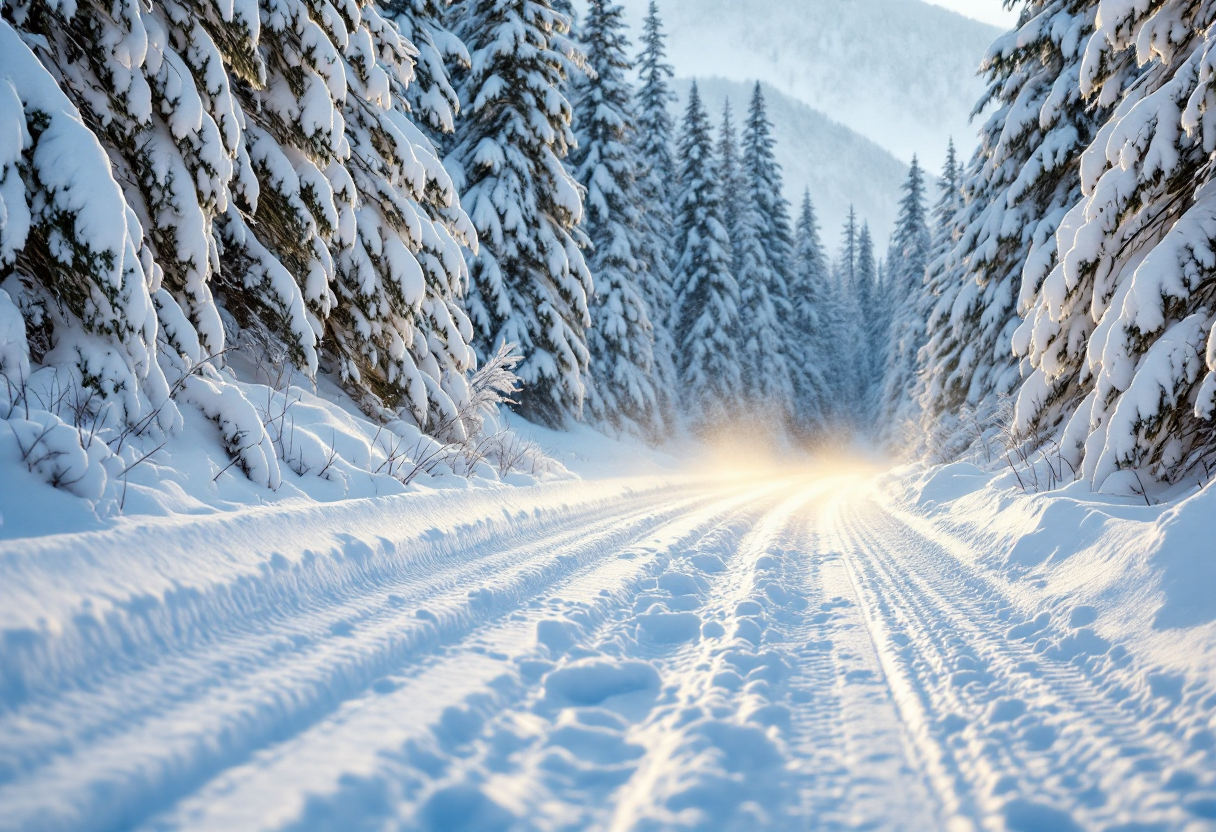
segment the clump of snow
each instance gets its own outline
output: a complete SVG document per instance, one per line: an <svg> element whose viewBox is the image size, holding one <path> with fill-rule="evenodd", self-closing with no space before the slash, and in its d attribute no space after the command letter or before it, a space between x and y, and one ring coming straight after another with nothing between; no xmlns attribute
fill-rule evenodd
<svg viewBox="0 0 1216 832"><path fill-rule="evenodd" d="M25 323L20 311L6 292L0 288L0 381L4 381L4 390L0 392L0 405L11 400L14 394L14 387L19 387L30 375L29 356L29 347L26 335Z"/></svg>
<svg viewBox="0 0 1216 832"><path fill-rule="evenodd" d="M548 675L545 680L545 691L549 697L580 706L591 706L598 705L613 697L658 690L661 680L653 665L638 661L614 662L598 658L570 664Z"/></svg>
<svg viewBox="0 0 1216 832"><path fill-rule="evenodd" d="M156 410L132 426L116 416L116 410L83 390L69 368L29 368L23 318L7 294L0 292L0 365L9 383L0 382L0 461L8 487L0 489L0 539L113 526L123 518L207 513L272 503L330 502L422 491L528 485L578 477L552 455L555 434L506 417L498 407L515 390L514 356L507 350L474 375L447 438L437 440L402 420L373 421L357 407L336 377L322 371L314 381L246 333L235 337L221 369L208 362L196 364L171 391L171 401L181 425L169 431L160 426ZM579 434L593 455L628 460L641 455L588 430Z"/></svg>
<svg viewBox="0 0 1216 832"><path fill-rule="evenodd" d="M258 412L236 386L224 383L212 369L209 373L187 376L182 387L182 401L196 405L206 417L217 425L221 434L225 450L235 464L239 466L253 483L274 490L282 483L275 451Z"/></svg>
<svg viewBox="0 0 1216 832"><path fill-rule="evenodd" d="M75 427L67 424L50 412L34 410L25 418L14 418L7 421L21 455L21 460L28 470L53 486L64 489L86 500L95 501L101 498L105 490L107 475L101 463L109 454L100 441L82 442L84 434Z"/></svg>

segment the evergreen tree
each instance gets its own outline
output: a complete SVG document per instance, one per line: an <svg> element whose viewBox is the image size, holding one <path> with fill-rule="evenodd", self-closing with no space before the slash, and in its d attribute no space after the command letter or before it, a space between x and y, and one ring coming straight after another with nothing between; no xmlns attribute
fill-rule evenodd
<svg viewBox="0 0 1216 832"><path fill-rule="evenodd" d="M257 330L259 341L277 343L311 377L324 357L369 412L390 422L401 416L425 428L455 415L474 356L466 343L472 331L454 301L466 283L459 243L471 239L472 228L432 147L411 121L404 95L414 79L414 48L372 5L355 3L315 20L313 6L292 0L221 10L178 4L63 7L36 1L6 8L29 37L110 158L127 208L114 215L125 218L133 256L122 255L126 275L137 261L156 312L152 319L129 306L130 323L107 322L113 334L135 327L171 379L183 381L181 400L195 402L230 437L245 436L214 403L213 394L237 402L242 394L216 373L189 375L204 359L218 364L226 346L221 307L234 327ZM253 437L234 452L245 471L271 487L278 482L274 458L253 461L244 451L270 445ZM123 409L129 419L131 384L114 384L115 363L107 357L106 367L80 368L82 384L126 391ZM29 274L10 285L33 319L42 317L40 294Z"/></svg>
<svg viewBox="0 0 1216 832"><path fill-rule="evenodd" d="M950 251L934 264L928 279L936 302L927 320L925 389L921 399L926 418L934 421L935 444L946 459L958 454L970 441L956 415L965 407L978 411L982 419L995 410L999 397L1015 392L1022 380L1013 346L1019 311L1030 314L1018 350L1030 359L1032 388L1019 408L1023 428L1035 432L1051 432L1080 398L1077 381L1090 325L1060 327L1049 317L1032 311L1040 288L1059 260L1056 232L1068 209L1081 198L1081 153L1092 140L1110 103L1090 108L1077 87L1085 44L1094 28L1097 8L1091 0L1033 0L1024 6L1019 27L998 39L981 64L990 86L977 108L993 107L980 132L980 149L962 173L963 204L955 219L958 237Z"/></svg>
<svg viewBox="0 0 1216 832"><path fill-rule="evenodd" d="M865 422L870 422L874 417L882 389L889 317L887 299L880 291L880 264L876 256L873 238L867 223L863 222L858 233L854 295L856 302L853 324L856 342L854 353L859 375L856 394L859 408Z"/></svg>
<svg viewBox="0 0 1216 832"><path fill-rule="evenodd" d="M847 360L839 369L837 388L839 409L852 415L852 420L856 422L858 414L867 406L868 391L873 385L876 362L867 333L868 323L874 313L862 311L873 308L873 287L871 281L858 281L859 231L855 209L851 205L842 232L841 248L834 266L834 292L838 299L842 326L839 334Z"/></svg>
<svg viewBox="0 0 1216 832"><path fill-rule="evenodd" d="M1058 19L1096 27L1082 51L1063 41L1055 50L1071 77L1067 94L1055 93L1043 105L1065 122L1072 119L1071 102L1084 98L1092 113L1109 114L1078 163L1082 194L1061 221L1055 237L1059 257L1053 264L1031 249L1020 298L1027 318L1014 337L1015 348L1034 368L1018 394L1016 427L1034 442L1058 441L1062 456L1097 489L1121 469L1145 474L1132 488L1155 478L1171 482L1216 456L1216 340L1212 336L1216 296L1211 278L1216 253L1216 205L1211 192L1211 154L1216 145L1216 94L1212 86L1216 39L1211 8L1180 0L1148 4L1102 4L1100 14L1078 4L1046 4Z"/></svg>
<svg viewBox="0 0 1216 832"><path fill-rule="evenodd" d="M883 302L890 311L886 345L886 364L880 402L880 428L888 439L893 439L916 418L916 399L918 356L924 339L923 302L926 270L932 250L923 176L918 161L914 156L904 190L889 256Z"/></svg>
<svg viewBox="0 0 1216 832"><path fill-rule="evenodd" d="M870 309L877 303L878 274L873 241L867 222L863 222L856 238L856 257L854 275L855 291L863 310Z"/></svg>
<svg viewBox="0 0 1216 832"><path fill-rule="evenodd" d="M840 253L836 265L836 280L838 288L849 293L856 293L858 289L855 275L857 259L858 230L856 213L854 208L851 204L842 233L842 240ZM868 303L870 299L868 293L862 300Z"/></svg>
<svg viewBox="0 0 1216 832"><path fill-rule="evenodd" d="M832 288L828 259L822 243L809 188L804 194L795 231L795 254L790 286L792 343L798 348L790 357L793 371L795 427L803 437L809 437L824 429L832 410L834 394L827 380L838 378L843 356L837 348L839 334L846 325Z"/></svg>
<svg viewBox="0 0 1216 832"><path fill-rule="evenodd" d="M780 166L776 161L774 140L761 85L757 82L754 88L744 132L743 151L743 176L751 198L763 223L763 235L768 256L778 279L774 289L779 295L779 307L784 314L789 305L784 291L793 265L793 242L789 203L784 194L784 184Z"/></svg>
<svg viewBox="0 0 1216 832"><path fill-rule="evenodd" d="M7 139L0 146L0 302L7 311L15 304L23 315L25 331L16 347L22 359L0 367L3 402L11 403L12 390L27 383L31 361L67 371L73 383L91 386L104 403L114 403L125 423L133 423L160 409L159 427L169 431L180 426L181 415L169 397L169 387L155 356L158 328L155 300L166 299L143 228L113 174L107 155L59 84L5 19L0 18L0 121L8 126Z"/></svg>
<svg viewBox="0 0 1216 832"><path fill-rule="evenodd" d="M960 224L966 204L963 198L963 178L966 172L958 159L955 144L951 139L939 184L939 198L933 210L933 251L926 274L925 289L921 302L921 319L925 321L925 340L918 357L916 397L920 410L922 451L930 453L935 461L950 459L965 449L965 443L973 441L971 437L960 432L961 421L958 413L941 414L935 411L947 374L939 372L937 364L943 346L948 343L945 321L939 317L949 313L950 302L957 297L962 287L955 283L956 277L948 267L951 255L962 234Z"/></svg>
<svg viewBox="0 0 1216 832"><path fill-rule="evenodd" d="M939 182L939 197L933 209L932 216L933 256L935 260L945 255L954 246L956 233L955 217L963 205L961 183L963 172L958 160L955 144L952 139L948 143L946 159Z"/></svg>
<svg viewBox="0 0 1216 832"><path fill-rule="evenodd" d="M343 124L349 155L346 178L334 177L340 209L333 245L336 303L325 326L326 348L332 348L341 379L365 411L389 421L399 416L421 428L442 431L442 438L463 439L464 424L457 415L468 392L465 378L475 365L471 325L457 301L466 289L468 274L460 249L476 237L471 223L462 210L456 190L433 145L411 121L406 91L414 80L412 55L417 51L370 4L363 9L365 31L369 36L361 50L348 50Z"/></svg>
<svg viewBox="0 0 1216 832"><path fill-rule="evenodd" d="M786 338L773 290L779 280L769 259L764 237L764 223L755 201L748 199L741 208L736 230L737 238L733 240L737 263L737 280L739 293L738 342L741 348L742 387L740 393L751 417L765 425L769 430L780 429L792 420L793 388L786 356Z"/></svg>
<svg viewBox="0 0 1216 832"><path fill-rule="evenodd" d="M636 154L638 163L637 188L643 211L640 256L647 267L640 284L654 331L654 385L665 423L673 424L676 412L675 393L677 388L676 345L672 330L676 301L672 270L678 254L674 247L677 234L673 212L677 173L672 154L674 126L668 106L677 98L669 85L674 72L665 60L664 37L656 3L651 0L644 26L643 47L637 62L641 80L637 98Z"/></svg>
<svg viewBox="0 0 1216 832"><path fill-rule="evenodd" d="M654 193L643 193L654 200L649 205L650 212L671 204L671 198L665 196L678 173L672 153L675 130L669 106L678 99L670 86L675 70L666 62L665 39L655 0L650 1L644 25L643 46L637 62L641 83L638 93L638 154L646 170L642 180L647 185L658 188Z"/></svg>
<svg viewBox="0 0 1216 832"><path fill-rule="evenodd" d="M687 400L685 409L697 429L707 432L736 414L742 381L738 352L739 289L731 270L732 246L724 224L722 195L717 179L710 123L694 82L691 90L679 142L680 189L677 210L679 258L673 272L678 301L675 334L679 352L682 388Z"/></svg>
<svg viewBox="0 0 1216 832"><path fill-rule="evenodd" d="M484 356L490 354L502 343L518 344L526 357L517 370L524 384L519 407L526 417L559 427L581 413L588 360L585 331L590 324L588 302L593 283L579 247L576 227L582 218L582 198L578 187L561 162L572 142L570 105L560 92L566 57L553 48L553 39L561 35L567 22L546 0L465 0L456 32L470 48L471 68L460 75L459 90L466 109L458 125L450 160L480 238L480 250L469 253L471 284L467 306L476 331L475 342Z"/></svg>
<svg viewBox="0 0 1216 832"><path fill-rule="evenodd" d="M414 79L406 91L406 96L419 127L426 131L434 141L453 132L456 118L460 110L460 101L450 75L455 67L468 68L471 59L462 41L449 30L445 19L452 0L383 0L382 4L389 17L396 23L402 34L417 50L414 62Z"/></svg>
<svg viewBox="0 0 1216 832"><path fill-rule="evenodd" d="M256 6L239 9L225 21L216 14L194 15L174 4L147 9L135 3L75 6L32 2L6 5L1 12L36 46L42 63L114 161L114 174L138 231L131 227L131 243L140 254L146 282L155 302L169 350L182 356L169 363L191 362L224 352L224 332L211 288L224 248L216 225L243 184L257 187L242 129L246 118L230 81L229 66L242 67L260 87L266 83L266 64L258 51L260 26ZM316 366L316 331L308 318L298 286L289 276L277 286L278 313L295 356L312 369ZM68 308L78 315L84 312L67 291ZM121 248L123 235L109 237L103 244ZM71 326L65 321L52 336L66 335ZM82 378L103 378L109 374L84 371ZM130 326L116 320L107 326L117 330ZM79 275L55 280L66 287ZM28 242L39 248L39 228ZM256 282L256 269L244 278Z"/></svg>
<svg viewBox="0 0 1216 832"><path fill-rule="evenodd" d="M717 162L716 173L722 194L723 214L725 226L733 244L732 267L737 270L742 262L742 252L740 248L739 227L746 198L746 185L740 165L737 137L729 98L724 104L717 149Z"/></svg>
<svg viewBox="0 0 1216 832"><path fill-rule="evenodd" d="M586 231L592 246L588 264L595 279L596 295L592 305L592 327L587 336L591 355L591 380L588 386L590 410L597 419L616 428L652 437L660 436L665 428L654 388L653 359L653 329L639 282L646 279L647 266L639 255L642 247L642 209L635 181L638 167L633 146L632 90L624 75L632 68L627 57L622 7L608 0L591 0L581 36L591 74L581 89L575 107L579 146L573 157L579 181L586 190Z"/></svg>
<svg viewBox="0 0 1216 832"><path fill-rule="evenodd" d="M558 87L567 100L572 102L577 95L576 91L592 74L587 63L576 11L571 0L550 0L549 6L562 18L551 36L550 47L561 57L562 75Z"/></svg>
<svg viewBox="0 0 1216 832"><path fill-rule="evenodd" d="M789 206L783 195L783 185L761 87L757 82L751 101L744 133L741 179L741 203L735 248L737 255L737 277L740 289L741 311L747 395L757 403L756 411L767 412L772 419L788 424L793 420L794 385L790 361L798 352L798 343L793 323L793 311L788 294L788 280L793 264L792 235L789 220Z"/></svg>

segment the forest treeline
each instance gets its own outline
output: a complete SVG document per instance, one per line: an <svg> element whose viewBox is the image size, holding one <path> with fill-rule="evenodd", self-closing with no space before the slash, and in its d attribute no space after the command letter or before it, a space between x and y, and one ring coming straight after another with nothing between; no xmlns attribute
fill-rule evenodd
<svg viewBox="0 0 1216 832"><path fill-rule="evenodd" d="M913 160L885 258L863 221L851 212L838 246L824 244L810 195L788 202L761 86L739 113L708 114L695 87L677 114L658 7L652 3L638 45L630 44L619 4L593 0L578 18L564 0L222 0L216 4L7 0L0 8L0 365L10 417L32 387L85 390L68 421L81 431L180 431L183 401L212 418L248 474L257 467L243 395L220 370L230 351L256 342L310 377L328 373L372 420L411 425L442 440L479 430L468 414L474 371L510 344L520 385L515 406L525 417L557 428L581 420L657 442L687 427L706 434L725 426L817 444L860 430L897 449L947 461L988 448L996 435L1024 461L1038 454L1099 488L1115 471L1169 482L1208 468L1216 397L1216 349L1209 349L1215 223L1206 188L1216 137L1208 107L1216 98L1205 6L1174 0L1127 8L1079 0L1023 1L1020 23L986 55L980 150L968 161L950 154L936 182Z"/></svg>

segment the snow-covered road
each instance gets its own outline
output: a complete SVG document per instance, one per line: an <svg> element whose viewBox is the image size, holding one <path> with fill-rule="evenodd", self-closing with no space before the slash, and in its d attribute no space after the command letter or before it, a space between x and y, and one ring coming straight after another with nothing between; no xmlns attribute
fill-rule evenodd
<svg viewBox="0 0 1216 832"><path fill-rule="evenodd" d="M1123 655L1079 618L1056 622L1022 608L1007 586L960 555L961 541L885 500L862 474L839 474L728 484L687 480L573 484L298 508L9 543L0 553L0 830L437 830L935 830L1206 829L1216 812L1203 778L1178 764L1195 756L1193 725L1214 702L1179 693L1166 719L1122 685Z"/></svg>

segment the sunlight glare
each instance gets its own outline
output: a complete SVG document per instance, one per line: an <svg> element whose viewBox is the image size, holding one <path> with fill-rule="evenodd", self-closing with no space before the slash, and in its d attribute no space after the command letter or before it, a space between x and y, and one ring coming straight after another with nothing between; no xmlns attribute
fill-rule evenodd
<svg viewBox="0 0 1216 832"><path fill-rule="evenodd" d="M800 447L774 433L758 433L755 422L743 422L719 429L704 441L703 452L696 460L696 468L714 477L732 481L749 480L769 482L775 479L796 477L822 479L838 477L857 479L868 478L890 467L890 461L851 445L812 448Z"/></svg>

